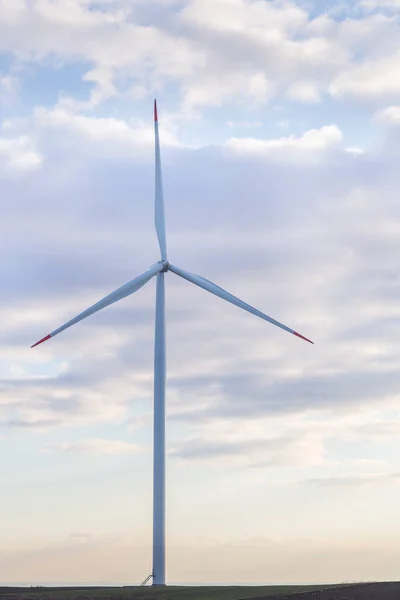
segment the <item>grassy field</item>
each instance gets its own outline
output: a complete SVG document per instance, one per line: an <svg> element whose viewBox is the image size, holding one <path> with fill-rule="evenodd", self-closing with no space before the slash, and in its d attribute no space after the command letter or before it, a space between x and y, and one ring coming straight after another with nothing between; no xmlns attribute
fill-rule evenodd
<svg viewBox="0 0 400 600"><path fill-rule="evenodd" d="M20 588L0 588L0 594L1 600L82 600L142 600L249 600L257 598L264 598L270 596L292 594L298 592L306 592L329 587L331 586L317 586L213 586L201 587L169 586L157 588L149 587L135 587L101 588L92 587L76 588L46 588L42 587Z"/></svg>
<svg viewBox="0 0 400 600"><path fill-rule="evenodd" d="M289 585L285 586L240 586L178 587L170 586L158 588L148 587L120 587L116 588L88 587L50 588L51 587L12 588L0 587L0 600L170 600L295 600L400 600L400 582L394 582L372 583L302 586Z"/></svg>

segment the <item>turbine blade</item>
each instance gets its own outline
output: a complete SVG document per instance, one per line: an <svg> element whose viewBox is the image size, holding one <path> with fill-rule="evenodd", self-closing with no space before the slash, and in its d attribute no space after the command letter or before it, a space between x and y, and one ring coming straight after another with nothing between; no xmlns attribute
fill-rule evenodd
<svg viewBox="0 0 400 600"><path fill-rule="evenodd" d="M192 283L221 298L237 306L282 329L312 344L314 343L307 338L290 328L265 314L231 294L222 288L201 276L187 272L171 264L169 266L169 270Z"/></svg>
<svg viewBox="0 0 400 600"><path fill-rule="evenodd" d="M154 276L165 268L161 263L156 263L145 272L129 282L125 284L111 293L58 328L31 346L32 348L40 344L57 335L66 329L95 313L112 304L134 293L142 287Z"/></svg>
<svg viewBox="0 0 400 600"><path fill-rule="evenodd" d="M154 100L154 122L155 144L155 225L160 249L161 255L161 260L167 260L166 229L163 190L161 160L159 134L157 107L156 100Z"/></svg>

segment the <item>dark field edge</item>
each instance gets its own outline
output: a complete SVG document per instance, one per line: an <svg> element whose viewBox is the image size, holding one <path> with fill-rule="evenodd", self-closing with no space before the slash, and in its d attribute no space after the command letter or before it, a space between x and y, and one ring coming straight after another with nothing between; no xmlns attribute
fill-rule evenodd
<svg viewBox="0 0 400 600"><path fill-rule="evenodd" d="M127 586L115 587L93 586L48 586L14 587L6 586L0 587L0 596L2 600L176 600L305 600L400 600L400 582L368 582L366 583L348 583L304 585L254 586L171 586L153 587Z"/></svg>
<svg viewBox="0 0 400 600"><path fill-rule="evenodd" d="M279 585L215 585L193 586L187 585L177 586L173 585L159 586L161 587L148 585L146 586L124 585L120 586L106 586L102 585L96 586L48 586L44 585L18 586L0 586L0 596L18 594L28 595L53 594L57 593L61 594L75 592L84 593L97 592L103 594L137 594L147 596L155 595L158 596L167 596L172 593L177 594L196 594L200 592L219 592L223 594L225 592L238 592L242 591L246 593L253 592L294 593L306 593L322 589L341 587L349 585L345 583L339 583L337 584L311 584L297 585L293 584Z"/></svg>
<svg viewBox="0 0 400 600"><path fill-rule="evenodd" d="M289 593L279 593L275 595L252 596L251 600L400 600L400 581L368 581L370 582L346 583L328 586L322 586L316 589L307 591L300 591Z"/></svg>

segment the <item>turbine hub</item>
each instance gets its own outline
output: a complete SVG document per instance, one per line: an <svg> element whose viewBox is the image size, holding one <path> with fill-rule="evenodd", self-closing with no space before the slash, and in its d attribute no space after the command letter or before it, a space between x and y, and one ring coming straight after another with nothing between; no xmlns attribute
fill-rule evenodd
<svg viewBox="0 0 400 600"><path fill-rule="evenodd" d="M170 262L167 260L163 260L159 262L161 262L161 263L164 267L164 268L163 272L167 272L168 271L170 266Z"/></svg>

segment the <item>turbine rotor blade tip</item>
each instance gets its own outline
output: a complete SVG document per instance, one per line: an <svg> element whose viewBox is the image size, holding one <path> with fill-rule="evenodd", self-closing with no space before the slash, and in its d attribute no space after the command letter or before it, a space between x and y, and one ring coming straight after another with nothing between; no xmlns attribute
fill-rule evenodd
<svg viewBox="0 0 400 600"><path fill-rule="evenodd" d="M154 121L156 122L158 121L157 108L157 102L155 98L154 103Z"/></svg>
<svg viewBox="0 0 400 600"><path fill-rule="evenodd" d="M35 348L33 347L37 346L42 343L50 339L51 337L51 335L48 335L46 336L31 346L31 348Z"/></svg>
<svg viewBox="0 0 400 600"><path fill-rule="evenodd" d="M294 332L294 335L312 344L314 344L314 342L313 342L309 339L302 335L297 332Z"/></svg>

